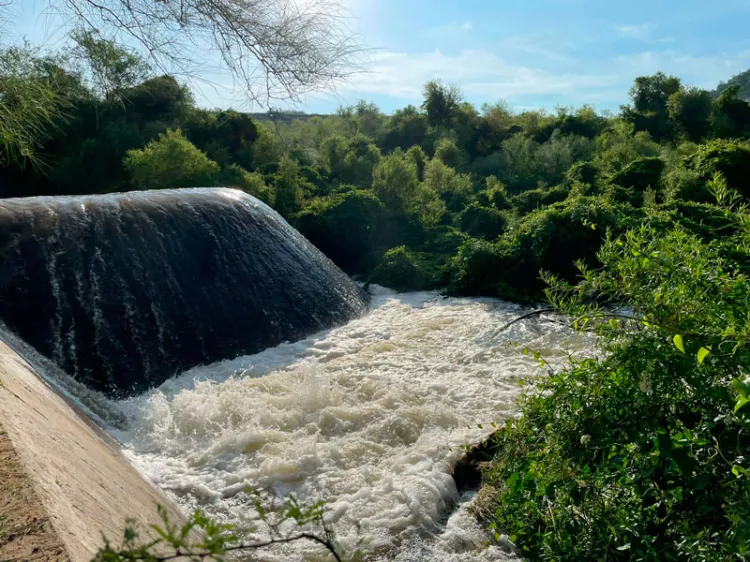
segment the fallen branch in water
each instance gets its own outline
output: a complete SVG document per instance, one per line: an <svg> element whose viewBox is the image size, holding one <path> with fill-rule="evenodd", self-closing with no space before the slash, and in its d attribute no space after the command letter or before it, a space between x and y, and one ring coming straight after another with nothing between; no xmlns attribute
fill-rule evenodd
<svg viewBox="0 0 750 562"><path fill-rule="evenodd" d="M497 331L498 334L504 331L513 325L521 321L529 318L535 316L550 312L554 312L556 310L553 308L545 308L543 309L539 309L528 313L516 318L510 322L506 324Z"/></svg>

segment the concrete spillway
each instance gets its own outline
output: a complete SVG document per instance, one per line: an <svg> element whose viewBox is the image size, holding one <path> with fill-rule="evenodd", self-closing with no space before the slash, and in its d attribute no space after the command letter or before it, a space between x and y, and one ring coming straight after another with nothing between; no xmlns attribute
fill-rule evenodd
<svg viewBox="0 0 750 562"><path fill-rule="evenodd" d="M188 189L77 197L46 197L0 200L0 319L29 344L85 385L112 395L134 394L157 385L173 375L194 366L256 352L287 340L291 341L351 319L363 311L367 302L361 290L337 267L264 203L239 191L224 189Z"/></svg>

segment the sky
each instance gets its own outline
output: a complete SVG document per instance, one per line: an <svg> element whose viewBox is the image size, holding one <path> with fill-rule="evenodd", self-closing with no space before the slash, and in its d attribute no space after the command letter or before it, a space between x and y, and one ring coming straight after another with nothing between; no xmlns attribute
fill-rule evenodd
<svg viewBox="0 0 750 562"><path fill-rule="evenodd" d="M634 0L616 2L605 0L342 0L348 16L345 22L368 47L361 64L362 70L337 86L335 91L307 95L296 109L312 113L333 113L339 106L354 104L360 99L376 103L386 114L409 104L420 105L423 83L436 78L460 87L467 101L478 105L503 101L516 110L590 104L600 110L617 111L620 105L627 102L627 93L635 77L661 71L681 77L684 83L713 90L718 82L750 68L750 0ZM64 26L45 9L47 0L13 0L13 23L1 39L6 44L23 38L53 48L64 41ZM207 107L230 107L258 111L263 109L248 103L234 87L230 74L216 65L210 84L192 83L198 104Z"/></svg>

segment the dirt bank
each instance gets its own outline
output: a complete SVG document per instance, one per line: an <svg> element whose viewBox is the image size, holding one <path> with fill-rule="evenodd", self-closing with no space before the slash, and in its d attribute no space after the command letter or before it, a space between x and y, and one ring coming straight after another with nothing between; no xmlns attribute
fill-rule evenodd
<svg viewBox="0 0 750 562"><path fill-rule="evenodd" d="M119 543L126 517L133 517L144 530L148 523L156 522L156 504L167 505L177 521L177 511L162 494L140 476L125 460L111 441L46 384L20 356L0 341L0 487L0 560L89 561L102 543L102 534Z"/></svg>

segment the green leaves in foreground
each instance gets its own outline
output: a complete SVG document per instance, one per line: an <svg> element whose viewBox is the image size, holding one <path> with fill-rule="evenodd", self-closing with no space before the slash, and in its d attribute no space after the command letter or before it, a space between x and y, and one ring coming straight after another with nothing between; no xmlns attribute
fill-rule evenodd
<svg viewBox="0 0 750 562"><path fill-rule="evenodd" d="M260 528L240 529L234 525L224 524L208 516L200 510L196 510L181 526L171 521L167 510L162 506L157 507L161 525L150 525L154 539L143 540L135 522L129 519L123 533L123 540L121 546L113 546L106 538L104 547L97 553L92 562L160 562L168 560L210 561L223 562L234 553L265 549L281 544L303 541L315 542L334 560L341 562L341 558L337 551L333 531L324 520L325 505L322 501L309 505L300 504L293 496L289 496L281 506L272 507L265 504L258 494L248 491L253 498L253 507L260 520Z"/></svg>
<svg viewBox="0 0 750 562"><path fill-rule="evenodd" d="M560 312L571 315L580 330L593 330L601 336L601 358L576 361L570 369L541 380L538 391L522 399L523 416L496 433L499 453L486 469L485 480L494 491L494 516L488 521L494 532L507 533L527 558L541 560L683 560L706 561L750 560L750 382L745 378L750 368L750 284L740 265L724 258L717 249L680 230L661 232L645 225L617 240L608 240L600 252L601 270L581 268L583 280L573 287L548 276L548 297ZM625 313L600 309L597 302L614 302L627 308Z"/></svg>
<svg viewBox="0 0 750 562"><path fill-rule="evenodd" d="M683 353L685 353L685 350L682 336L678 334L674 336L673 341L675 345L676 348Z"/></svg>

